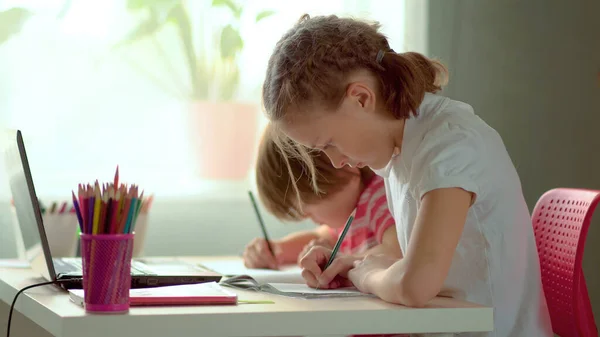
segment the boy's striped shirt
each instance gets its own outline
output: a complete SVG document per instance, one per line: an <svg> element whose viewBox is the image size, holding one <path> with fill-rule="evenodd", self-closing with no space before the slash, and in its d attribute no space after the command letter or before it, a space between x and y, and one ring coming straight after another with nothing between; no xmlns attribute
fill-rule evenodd
<svg viewBox="0 0 600 337"><path fill-rule="evenodd" d="M356 216L339 250L346 254L352 254L361 253L381 242L384 231L395 224L392 216L389 211L385 191L384 181L382 177L376 176L370 180L367 186L360 196L356 209ZM344 228L332 229L334 237L339 237Z"/></svg>

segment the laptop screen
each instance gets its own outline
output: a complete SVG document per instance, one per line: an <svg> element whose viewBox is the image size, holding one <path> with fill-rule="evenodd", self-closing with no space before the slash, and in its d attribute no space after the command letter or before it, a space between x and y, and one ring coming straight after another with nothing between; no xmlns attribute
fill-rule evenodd
<svg viewBox="0 0 600 337"><path fill-rule="evenodd" d="M16 214L23 237L25 248L33 269L41 273L43 277L49 280L54 280L56 276L45 231L43 226L41 214L36 193L34 187L30 169L25 150L24 142L20 131L11 131L11 139L7 143L5 151L5 161Z"/></svg>

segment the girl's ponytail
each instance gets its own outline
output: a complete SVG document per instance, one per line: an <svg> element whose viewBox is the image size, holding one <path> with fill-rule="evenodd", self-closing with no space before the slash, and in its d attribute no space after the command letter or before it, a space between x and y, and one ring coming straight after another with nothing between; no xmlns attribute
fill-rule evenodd
<svg viewBox="0 0 600 337"><path fill-rule="evenodd" d="M381 94L385 101L386 106L393 114L397 118L408 118L412 115L416 115L419 106L426 92L434 93L439 91L448 82L448 72L445 66L438 61L430 59L421 54L413 52L401 53L396 53L392 51L378 54L377 60L379 64L379 73L381 80Z"/></svg>

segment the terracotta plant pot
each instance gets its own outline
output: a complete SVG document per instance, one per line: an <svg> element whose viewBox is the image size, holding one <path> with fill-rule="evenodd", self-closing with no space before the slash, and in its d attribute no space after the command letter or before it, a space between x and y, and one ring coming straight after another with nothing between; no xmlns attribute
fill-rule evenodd
<svg viewBox="0 0 600 337"><path fill-rule="evenodd" d="M242 180L246 178L252 163L255 148L259 108L256 104L251 104L227 102L194 102L189 109L191 140L195 158L196 170L200 177L206 179L229 180Z"/></svg>

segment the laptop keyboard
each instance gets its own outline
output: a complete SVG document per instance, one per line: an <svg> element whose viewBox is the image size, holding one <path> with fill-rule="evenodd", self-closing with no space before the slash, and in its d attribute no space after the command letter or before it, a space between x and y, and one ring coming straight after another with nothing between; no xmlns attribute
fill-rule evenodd
<svg viewBox="0 0 600 337"><path fill-rule="evenodd" d="M60 274L73 273L82 273L81 262L74 259L73 261L64 261L61 259L53 259L54 266L56 270L56 272Z"/></svg>
<svg viewBox="0 0 600 337"><path fill-rule="evenodd" d="M83 271L81 259L73 258L67 261L60 259L53 259L54 265L57 272L61 274L72 273L80 273ZM132 261L131 266L131 275L155 275L156 273L142 263L138 261Z"/></svg>
<svg viewBox="0 0 600 337"><path fill-rule="evenodd" d="M131 265L132 273L132 274L149 275L155 275L156 273L144 264L138 261L132 261Z"/></svg>

